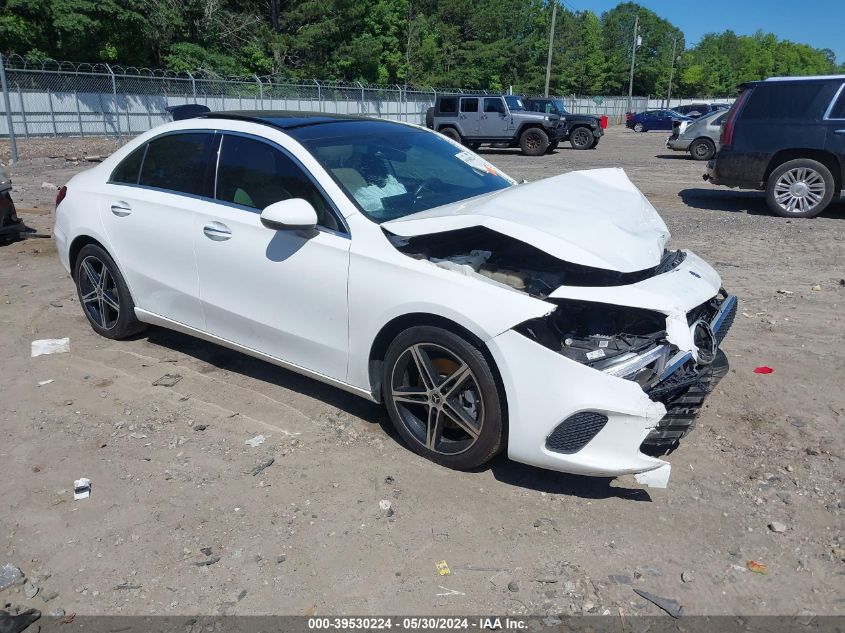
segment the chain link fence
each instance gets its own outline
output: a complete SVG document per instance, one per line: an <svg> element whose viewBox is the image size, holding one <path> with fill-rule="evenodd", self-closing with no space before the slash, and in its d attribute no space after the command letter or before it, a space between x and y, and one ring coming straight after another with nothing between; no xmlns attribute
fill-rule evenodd
<svg viewBox="0 0 845 633"><path fill-rule="evenodd" d="M287 110L374 116L424 125L426 112L440 93L491 94L487 91L456 89L416 88L398 85L369 85L358 82L344 83L313 80L296 82L273 76L221 77L205 72L186 73L104 64L73 63L50 60L32 63L18 56L0 56L0 77L3 94L3 114L0 118L0 137L9 137L12 147L12 161L17 160L15 138L74 136L105 136L120 139L138 134L168 121L167 107L192 103L202 104L214 111L249 110ZM621 123L628 108L628 97L586 97L572 95L561 98L571 112L606 115L612 123ZM664 101L634 96L631 109L637 111L663 106ZM672 100L674 106L682 101Z"/></svg>

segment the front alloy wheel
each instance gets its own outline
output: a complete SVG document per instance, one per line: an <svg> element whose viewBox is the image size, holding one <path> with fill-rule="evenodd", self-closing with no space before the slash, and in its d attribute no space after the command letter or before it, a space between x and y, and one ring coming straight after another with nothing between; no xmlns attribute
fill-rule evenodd
<svg viewBox="0 0 845 633"><path fill-rule="evenodd" d="M577 127L570 135L570 141L571 145L574 149L583 150L590 149L593 144L593 135L591 131L584 127Z"/></svg>
<svg viewBox="0 0 845 633"><path fill-rule="evenodd" d="M496 384L486 360L478 349L452 332L432 327L415 327L403 332L390 347L385 360L384 395L389 414L398 431L414 451L440 464L459 469L474 468L488 461L499 449L502 443L502 411Z"/></svg>
<svg viewBox="0 0 845 633"><path fill-rule="evenodd" d="M830 171L824 164L808 159L797 159L785 163L774 170L768 180L766 187L766 199L771 209L777 214L783 217L814 217L823 211L831 201L834 191L834 181Z"/></svg>

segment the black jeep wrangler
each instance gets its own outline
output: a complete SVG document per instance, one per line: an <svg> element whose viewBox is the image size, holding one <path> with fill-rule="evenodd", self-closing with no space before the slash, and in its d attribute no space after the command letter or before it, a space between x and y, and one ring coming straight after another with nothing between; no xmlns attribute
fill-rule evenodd
<svg viewBox="0 0 845 633"><path fill-rule="evenodd" d="M548 98L522 98L527 109L536 112L549 114L550 113L557 114L561 119L561 125L564 129L561 137L563 141L569 140L572 147L579 150L595 148L604 132L602 128L598 117L591 115L574 114L567 111L562 101L558 99Z"/></svg>

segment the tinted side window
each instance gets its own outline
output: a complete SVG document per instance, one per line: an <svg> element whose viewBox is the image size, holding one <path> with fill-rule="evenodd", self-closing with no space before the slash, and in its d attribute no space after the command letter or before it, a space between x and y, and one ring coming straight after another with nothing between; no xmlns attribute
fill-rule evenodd
<svg viewBox="0 0 845 633"><path fill-rule="evenodd" d="M141 167L145 152L147 148L147 144L145 144L135 150L118 165L114 170L111 175L110 181L113 182L129 184L137 184Z"/></svg>
<svg viewBox="0 0 845 633"><path fill-rule="evenodd" d="M457 113L457 97L445 97L440 100L440 112L447 113Z"/></svg>
<svg viewBox="0 0 845 633"><path fill-rule="evenodd" d="M465 98L461 100L461 112L478 112L478 98Z"/></svg>
<svg viewBox="0 0 845 633"><path fill-rule="evenodd" d="M761 121L770 120L814 118L822 114L813 111L811 107L819 94L823 87L823 83L803 82L792 84L779 84L775 82L760 84L756 86L742 112L742 120L757 120Z"/></svg>
<svg viewBox="0 0 845 633"><path fill-rule="evenodd" d="M319 224L337 230L337 226L321 193L303 171L292 159L268 144L254 139L224 134L221 147L216 182L215 199L252 208L259 211L276 202L294 198L301 198L310 202L317 212Z"/></svg>
<svg viewBox="0 0 845 633"><path fill-rule="evenodd" d="M504 113L505 111L503 101L499 98L484 98L484 113Z"/></svg>
<svg viewBox="0 0 845 633"><path fill-rule="evenodd" d="M829 118L834 119L845 119L845 88L843 88L839 94L838 98L836 102L831 110Z"/></svg>
<svg viewBox="0 0 845 633"><path fill-rule="evenodd" d="M204 194L203 188L208 151L213 135L208 132L191 132L166 135L150 142L141 169L139 184L184 193L200 195Z"/></svg>

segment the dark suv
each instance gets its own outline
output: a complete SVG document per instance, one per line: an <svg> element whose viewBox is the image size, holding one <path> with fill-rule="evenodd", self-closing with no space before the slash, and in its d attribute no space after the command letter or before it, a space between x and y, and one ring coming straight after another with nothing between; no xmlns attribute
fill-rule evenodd
<svg viewBox="0 0 845 633"><path fill-rule="evenodd" d="M552 113L560 116L563 131L559 139L564 141L569 140L572 147L579 150L595 148L603 134L603 130L598 117L590 115L575 114L567 111L562 100L549 98L523 98L523 102L528 110L547 114Z"/></svg>
<svg viewBox="0 0 845 633"><path fill-rule="evenodd" d="M765 190L767 203L775 214L785 217L814 217L823 211L835 197L840 195L845 177L845 75L798 78L776 78L743 84L741 94L728 113L722 126L719 152L709 163L704 178L713 184Z"/></svg>

